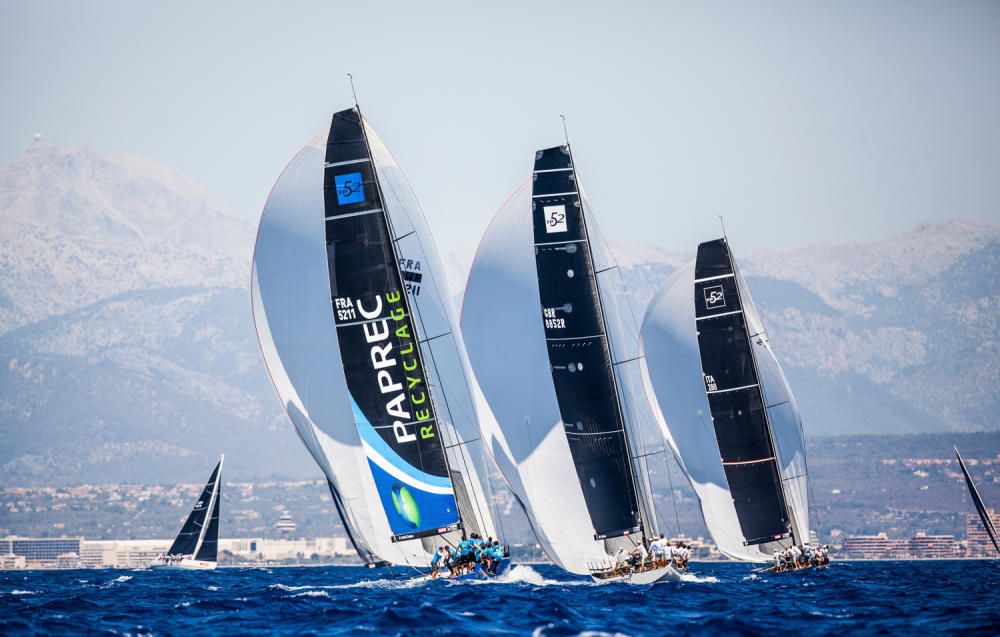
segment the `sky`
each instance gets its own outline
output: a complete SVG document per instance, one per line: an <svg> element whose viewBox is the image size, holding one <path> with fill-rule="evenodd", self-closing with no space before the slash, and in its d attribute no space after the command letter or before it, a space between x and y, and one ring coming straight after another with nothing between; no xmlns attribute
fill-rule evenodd
<svg viewBox="0 0 1000 637"><path fill-rule="evenodd" d="M597 2L67 2L0 0L0 165L16 160L39 131L53 144L146 156L180 168L247 219L256 221L271 186L290 157L329 122L330 114L353 104L346 73L353 73L362 109L406 172L443 251L471 251L502 201L531 171L534 150L563 142L560 114L565 114L579 172L603 231L612 239L646 241L670 250L693 251L698 242L719 236L718 214L738 249L781 249L888 237L927 222L956 217L1000 221L1000 2Z"/></svg>

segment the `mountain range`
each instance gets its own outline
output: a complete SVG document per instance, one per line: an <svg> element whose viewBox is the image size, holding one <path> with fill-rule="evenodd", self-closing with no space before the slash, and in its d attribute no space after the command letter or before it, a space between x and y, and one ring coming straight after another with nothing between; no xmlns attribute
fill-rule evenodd
<svg viewBox="0 0 1000 637"><path fill-rule="evenodd" d="M227 452L227 472L232 478L317 478L317 472L281 412L263 368L252 327L247 288L255 227L180 172L149 159L107 155L35 142L19 160L0 168L0 436L0 483L12 485L126 481L144 483L200 480L217 454ZM994 430L1000 365L1000 226L981 222L951 221L924 226L889 240L779 252L740 252L738 238L730 238L798 399L810 434L891 433ZM692 254L666 252L645 243L613 244L639 315L665 277ZM463 282L469 259L457 250L443 255L452 281Z"/></svg>

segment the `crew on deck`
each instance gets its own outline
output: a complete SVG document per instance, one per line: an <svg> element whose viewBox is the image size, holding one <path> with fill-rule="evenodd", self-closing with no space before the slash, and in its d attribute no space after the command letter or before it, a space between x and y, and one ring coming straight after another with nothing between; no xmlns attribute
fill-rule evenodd
<svg viewBox="0 0 1000 637"><path fill-rule="evenodd" d="M484 539L477 533L473 533L467 537L464 533L457 547L445 546L440 546L431 559L431 577L436 578L443 568L448 568L450 578L475 572L478 564L482 572L495 575L505 555L505 550L498 541L492 538Z"/></svg>
<svg viewBox="0 0 1000 637"><path fill-rule="evenodd" d="M800 547L793 545L773 554L774 563L773 570L777 572L798 569L813 566L825 566L829 564L828 544L814 548L807 542Z"/></svg>

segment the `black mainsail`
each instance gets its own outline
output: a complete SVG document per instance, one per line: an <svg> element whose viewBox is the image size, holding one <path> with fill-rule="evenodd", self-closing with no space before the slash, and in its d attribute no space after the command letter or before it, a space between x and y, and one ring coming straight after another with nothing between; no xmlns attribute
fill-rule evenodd
<svg viewBox="0 0 1000 637"><path fill-rule="evenodd" d="M326 147L324 184L326 239L331 297L343 366L355 419L383 507L387 515L395 542L458 530L461 524L442 439L418 341L419 336L402 277L393 234L360 113L355 107L334 114Z"/></svg>
<svg viewBox="0 0 1000 637"><path fill-rule="evenodd" d="M590 517L598 540L639 532L643 525L631 459L630 449L616 382L598 284L577 179L569 145L563 145L538 151L535 157L532 192L532 212L538 285L551 373L564 429Z"/></svg>
<svg viewBox="0 0 1000 637"><path fill-rule="evenodd" d="M744 310L735 268L727 241L723 238L699 244L695 266L695 314L704 381L723 466L746 545L763 544L794 536L790 520L768 414ZM798 544L803 538L793 538Z"/></svg>
<svg viewBox="0 0 1000 637"><path fill-rule="evenodd" d="M170 557L185 557L212 562L217 561L217 550L219 521L222 459L220 459L199 497L195 505L167 553Z"/></svg>
<svg viewBox="0 0 1000 637"><path fill-rule="evenodd" d="M998 553L1000 553L1000 538L991 518L978 491L978 489L964 461L956 447L955 448L956 455L963 473L967 486L975 507L985 529L991 541Z"/></svg>

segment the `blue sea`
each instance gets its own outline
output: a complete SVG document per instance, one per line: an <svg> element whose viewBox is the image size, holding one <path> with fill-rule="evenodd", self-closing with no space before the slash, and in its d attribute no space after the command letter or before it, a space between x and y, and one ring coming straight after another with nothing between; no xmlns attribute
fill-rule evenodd
<svg viewBox="0 0 1000 637"><path fill-rule="evenodd" d="M412 581L412 572L340 567L236 568L205 572L81 570L0 572L0 634L64 634L195 635L199 634L450 635L574 635L749 634L794 636L800 634L1000 634L1000 561L937 561L929 562L836 562L828 569L772 575L755 575L747 564L697 563L683 581L646 586L595 584L550 566L517 566L500 582Z"/></svg>

